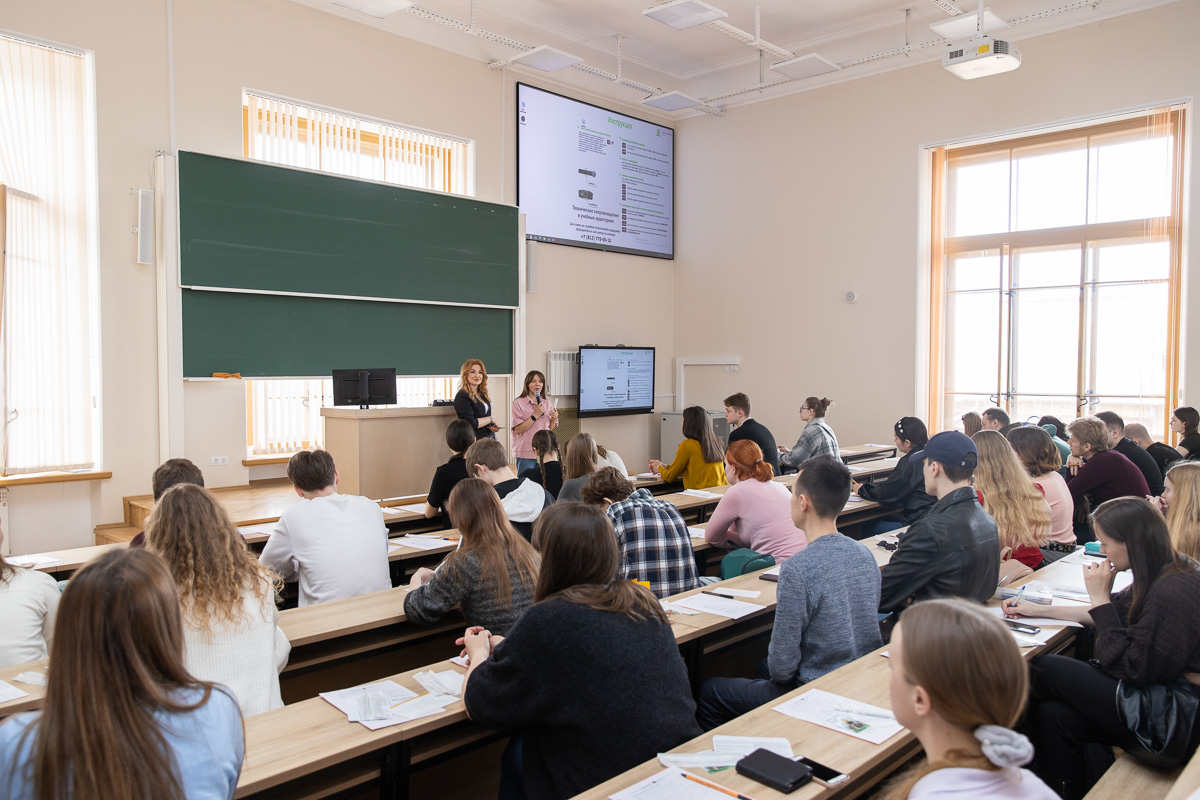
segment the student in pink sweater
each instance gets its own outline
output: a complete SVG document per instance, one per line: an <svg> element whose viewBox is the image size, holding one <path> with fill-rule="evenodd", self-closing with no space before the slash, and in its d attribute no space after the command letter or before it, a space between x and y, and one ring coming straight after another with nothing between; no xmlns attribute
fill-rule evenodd
<svg viewBox="0 0 1200 800"><path fill-rule="evenodd" d="M780 563L808 546L804 532L795 527L791 519L789 491L786 486L772 481L773 471L757 444L748 440L739 440L730 444L725 456L725 470L730 486L712 513L705 530L705 538L710 544L732 548L744 547L772 556Z"/></svg>

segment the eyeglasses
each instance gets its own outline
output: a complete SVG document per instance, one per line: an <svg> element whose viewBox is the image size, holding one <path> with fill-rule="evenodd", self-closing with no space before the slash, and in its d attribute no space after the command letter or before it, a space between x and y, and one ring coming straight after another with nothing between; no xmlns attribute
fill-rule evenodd
<svg viewBox="0 0 1200 800"><path fill-rule="evenodd" d="M806 406L802 406L799 410L802 411L809 410L813 410Z"/></svg>

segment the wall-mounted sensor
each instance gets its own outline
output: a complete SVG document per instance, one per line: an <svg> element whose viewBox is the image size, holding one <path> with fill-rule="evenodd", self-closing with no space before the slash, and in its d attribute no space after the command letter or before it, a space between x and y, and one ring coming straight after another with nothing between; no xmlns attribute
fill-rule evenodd
<svg viewBox="0 0 1200 800"><path fill-rule="evenodd" d="M851 304L855 303L858 300L859 296L857 292L853 290L845 292L844 298L846 303Z"/></svg>
<svg viewBox="0 0 1200 800"><path fill-rule="evenodd" d="M584 199L589 200L593 199L593 192L586 190L578 190L579 197Z"/></svg>

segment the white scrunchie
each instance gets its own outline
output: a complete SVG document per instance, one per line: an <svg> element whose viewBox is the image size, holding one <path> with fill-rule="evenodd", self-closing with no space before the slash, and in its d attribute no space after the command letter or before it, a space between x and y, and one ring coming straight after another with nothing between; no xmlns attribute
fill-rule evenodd
<svg viewBox="0 0 1200 800"><path fill-rule="evenodd" d="M1009 768L1020 767L1030 762L1034 754L1033 746L1027 737L1010 729L996 725L983 725L976 728L973 735L981 744L982 753L991 763L1001 768Z"/></svg>

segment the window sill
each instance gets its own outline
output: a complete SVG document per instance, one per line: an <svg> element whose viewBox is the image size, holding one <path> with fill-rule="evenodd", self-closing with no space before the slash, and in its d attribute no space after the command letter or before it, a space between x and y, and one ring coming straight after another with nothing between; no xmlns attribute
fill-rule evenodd
<svg viewBox="0 0 1200 800"><path fill-rule="evenodd" d="M246 467L250 467L281 464L287 464L294 453L283 453L285 454L252 456L241 460L241 464Z"/></svg>
<svg viewBox="0 0 1200 800"><path fill-rule="evenodd" d="M55 471L49 472L20 474L0 477L0 488L15 486L82 481L107 480L113 476L111 471L86 470L75 472Z"/></svg>

